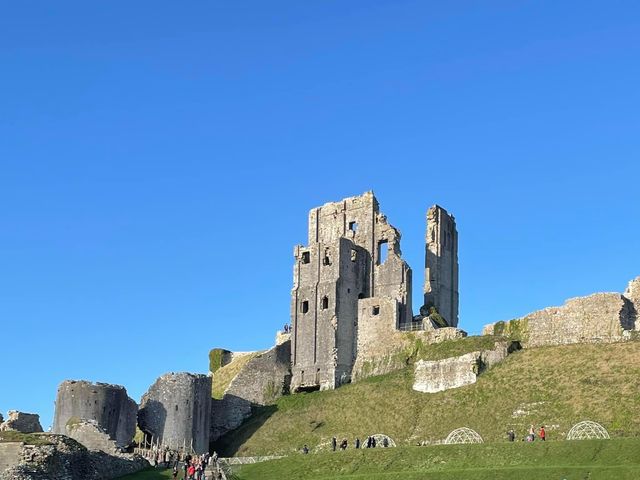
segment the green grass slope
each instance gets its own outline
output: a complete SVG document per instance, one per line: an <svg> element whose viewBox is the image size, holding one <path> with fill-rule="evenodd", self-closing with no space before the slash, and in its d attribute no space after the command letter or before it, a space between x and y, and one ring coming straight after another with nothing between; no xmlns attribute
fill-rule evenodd
<svg viewBox="0 0 640 480"><path fill-rule="evenodd" d="M577 345L531 349L512 354L502 363L480 376L476 384L434 394L423 394L412 390L413 367L379 377L374 377L331 391L292 395L281 398L275 405L258 409L255 415L237 429L224 436L213 447L222 454L243 456L271 454L290 454L306 443L313 450L319 451L327 447L331 437L348 438L350 444L356 436L363 440L368 434L383 433L393 438L398 445L415 445L420 442L441 440L456 427L467 426L479 432L487 442L503 441L508 428L514 428L519 436L523 436L530 423L546 425L550 440L562 439L573 424L586 418L603 423L612 436L637 436L640 432L640 341L607 345ZM445 345L442 350L437 356L449 354L450 348Z"/></svg>
<svg viewBox="0 0 640 480"><path fill-rule="evenodd" d="M418 447L406 447L391 449L349 450L342 452L307 455L297 454L284 459L243 466L235 472L237 480L280 480L284 478L300 480L351 479L384 480L416 480L420 479L457 480L471 479L476 480L538 479L542 478L574 480L628 480L640 478L640 439L615 439L563 442L505 443Z"/></svg>

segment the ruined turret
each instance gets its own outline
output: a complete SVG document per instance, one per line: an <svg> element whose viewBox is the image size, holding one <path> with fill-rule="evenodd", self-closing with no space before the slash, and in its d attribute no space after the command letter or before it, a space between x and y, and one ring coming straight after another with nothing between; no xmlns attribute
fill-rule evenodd
<svg viewBox="0 0 640 480"><path fill-rule="evenodd" d="M182 447L191 448L198 454L208 452L211 409L212 378L206 375L186 373L168 373L159 377L156 381L142 397L138 419L139 426L149 441L153 440L175 449Z"/></svg>
<svg viewBox="0 0 640 480"><path fill-rule="evenodd" d="M68 380L61 383L58 389L52 433L67 434L66 425L70 422L74 423L83 420L94 420L109 436L118 446L125 447L131 443L135 434L137 410L137 403L128 397L126 389L122 386L103 383L93 383L86 381L78 381Z"/></svg>

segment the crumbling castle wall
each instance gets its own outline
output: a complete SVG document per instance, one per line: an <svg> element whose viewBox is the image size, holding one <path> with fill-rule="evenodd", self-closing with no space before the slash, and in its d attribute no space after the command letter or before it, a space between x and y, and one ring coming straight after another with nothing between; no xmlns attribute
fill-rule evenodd
<svg viewBox="0 0 640 480"><path fill-rule="evenodd" d="M63 435L42 434L42 442L36 445L25 444L20 442L0 444L0 480L48 480L52 479L69 480L108 480L117 478L140 471L149 467L149 463L139 455L119 454L110 455L100 451L93 453L73 439ZM2 458L2 452L10 452L9 457ZM9 468L3 469L3 465Z"/></svg>
<svg viewBox="0 0 640 480"><path fill-rule="evenodd" d="M66 425L66 434L78 442L91 451L101 451L110 454L117 454L120 450L118 445L112 440L107 432L94 420L79 420L76 422L68 422Z"/></svg>
<svg viewBox="0 0 640 480"><path fill-rule="evenodd" d="M168 373L159 377L156 381L142 397L138 419L139 428L149 437L153 437L166 445L175 448L185 446L192 447L197 454L208 452L211 414L211 401L212 381L211 376L187 373Z"/></svg>
<svg viewBox="0 0 640 480"><path fill-rule="evenodd" d="M580 343L608 343L622 341L631 338L631 332L637 329L637 310L640 279L631 281L624 295L617 293L598 293L585 297L580 297L567 300L563 306L546 308L508 322L499 322L487 325L483 329L484 335L501 335L521 341L524 347L531 347Z"/></svg>
<svg viewBox="0 0 640 480"><path fill-rule="evenodd" d="M427 214L426 248L425 259L424 308L422 314L427 315L430 307L434 306L439 314L444 318L448 326L456 327L458 323L458 305L459 301L458 282L458 235L456 227L455 218L440 206L436 205L428 209Z"/></svg>
<svg viewBox="0 0 640 480"><path fill-rule="evenodd" d="M504 360L510 352L520 346L506 342L497 342L493 350L471 352L457 357L452 357L435 361L421 360L415 363L415 368L413 389L425 393L434 393L475 383L481 373Z"/></svg>
<svg viewBox="0 0 640 480"><path fill-rule="evenodd" d="M454 327L436 328L427 323L424 330L419 330L408 332L398 330L398 301L388 298L370 298L359 301L359 326L357 342L357 349L358 353L353 370L353 380L359 380L368 376L379 375L405 368L406 352L412 349L417 340L425 344L435 344L444 341L467 337L467 333Z"/></svg>
<svg viewBox="0 0 640 480"><path fill-rule="evenodd" d="M284 394L289 392L291 377L291 340L285 340L272 348L251 358L230 383L221 400L213 400L211 416L211 440L215 441L227 432L240 426L252 413L252 407L271 404Z"/></svg>
<svg viewBox="0 0 640 480"><path fill-rule="evenodd" d="M12 430L24 433L29 433L44 432L40 423L38 414L20 412L18 411L12 410L8 412L9 418L0 424L0 431Z"/></svg>
<svg viewBox="0 0 640 480"><path fill-rule="evenodd" d="M372 192L328 204L310 211L308 247L297 246L294 251L295 261L291 308L292 342L292 391L334 388L350 380L357 351L359 301L366 298L393 299L398 304L393 321L402 323L411 321L411 270L401 257L399 231L390 225L379 211L379 205Z"/></svg>
<svg viewBox="0 0 640 480"><path fill-rule="evenodd" d="M86 381L78 381L66 380L58 388L52 433L66 434L66 424L71 420L76 421L81 419L94 420L101 426L118 445L123 447L130 444L135 434L137 411L137 403L128 397L125 387L103 383L93 383Z"/></svg>

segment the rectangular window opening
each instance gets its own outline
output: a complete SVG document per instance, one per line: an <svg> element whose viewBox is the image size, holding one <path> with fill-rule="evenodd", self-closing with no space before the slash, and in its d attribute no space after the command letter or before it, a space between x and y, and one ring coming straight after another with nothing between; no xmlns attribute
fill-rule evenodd
<svg viewBox="0 0 640 480"><path fill-rule="evenodd" d="M386 260L388 256L388 241L386 240L382 240L378 242L378 265L379 265L383 264Z"/></svg>
<svg viewBox="0 0 640 480"><path fill-rule="evenodd" d="M376 316L379 315L380 311L380 306L373 306L372 309L372 315Z"/></svg>
<svg viewBox="0 0 640 480"><path fill-rule="evenodd" d="M306 300L302 302L301 305L300 309L301 313L305 314L308 312L309 308L309 302Z"/></svg>
<svg viewBox="0 0 640 480"><path fill-rule="evenodd" d="M355 249L351 249L351 262L355 262L357 258L357 251Z"/></svg>
<svg viewBox="0 0 640 480"><path fill-rule="evenodd" d="M307 264L310 263L310 252L307 251L302 253L302 262L303 264Z"/></svg>
<svg viewBox="0 0 640 480"><path fill-rule="evenodd" d="M354 232L354 233L358 231L358 223L355 221L350 221L348 224L348 226L349 230Z"/></svg>
<svg viewBox="0 0 640 480"><path fill-rule="evenodd" d="M329 307L329 300L328 296L324 296L321 301L321 309L324 310L328 309Z"/></svg>

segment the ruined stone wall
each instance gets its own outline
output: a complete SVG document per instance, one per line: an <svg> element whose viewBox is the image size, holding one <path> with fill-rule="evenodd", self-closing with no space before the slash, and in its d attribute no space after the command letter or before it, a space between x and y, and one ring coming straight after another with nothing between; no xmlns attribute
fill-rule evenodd
<svg viewBox="0 0 640 480"><path fill-rule="evenodd" d="M89 450L94 451L101 451L110 454L116 454L119 450L117 444L111 439L106 431L98 425L97 421L91 420L81 420L76 422L67 423L66 428L67 436L77 441Z"/></svg>
<svg viewBox="0 0 640 480"><path fill-rule="evenodd" d="M0 443L0 473L7 469L18 464L21 458L22 450L22 442L8 442L4 443Z"/></svg>
<svg viewBox="0 0 640 480"><path fill-rule="evenodd" d="M450 327L409 332L397 331L400 316L399 311L400 304L394 299L384 297L363 299L359 301L359 323L357 356L353 371L353 380L359 380L369 376L385 374L406 367L405 360L407 350L412 349L416 341L420 341L425 344L433 344L448 340L466 337L466 333L459 329Z"/></svg>
<svg viewBox="0 0 640 480"><path fill-rule="evenodd" d="M427 216L426 250L425 255L425 271L424 300L426 308L431 305L435 306L438 312L446 321L449 326L458 326L458 305L459 301L458 282L458 235L454 217L448 214L446 210L436 205L428 209Z"/></svg>
<svg viewBox="0 0 640 480"><path fill-rule="evenodd" d="M211 440L214 441L229 431L238 427L251 415L253 406L258 406L271 404L284 394L289 392L291 377L291 341L285 341L269 350L254 357L245 365L231 382L221 400L213 400L211 412Z"/></svg>
<svg viewBox="0 0 640 480"><path fill-rule="evenodd" d="M117 478L140 471L149 467L149 463L143 458L137 455L120 454L112 456L102 452L91 452L76 441L64 435L43 434L43 444L33 445L19 443L13 444L0 444L0 452L11 450L11 458L5 458L11 462L10 467L2 471L2 465L5 461L0 461L0 480L108 480Z"/></svg>
<svg viewBox="0 0 640 480"><path fill-rule="evenodd" d="M629 317L630 329L640 330L640 276L630 281L624 293L624 297L630 302L629 307Z"/></svg>
<svg viewBox="0 0 640 480"><path fill-rule="evenodd" d="M126 446L130 444L135 434L137 411L137 403L128 397L125 387L101 383L93 383L85 381L68 381L63 382L58 388L52 433L66 434L66 424L71 418L80 419L95 420L110 436L120 446Z"/></svg>
<svg viewBox="0 0 640 480"><path fill-rule="evenodd" d="M368 294L367 271L369 260L368 253L348 240L341 237L333 247L318 243L306 249L298 248L296 252L296 260L291 308L292 341L293 389L312 387L333 388L343 372L351 373L355 342L355 322L358 297Z"/></svg>
<svg viewBox="0 0 640 480"><path fill-rule="evenodd" d="M452 357L435 361L419 360L415 365L413 389L424 393L434 393L475 383L481 373L504 360L511 351L518 347L507 342L498 342L493 350L471 352L457 357Z"/></svg>
<svg viewBox="0 0 640 480"><path fill-rule="evenodd" d="M196 453L208 452L211 414L211 401L212 381L210 376L187 373L169 373L160 377L156 381L143 396L138 417L139 428L147 435L154 437L167 445L179 447L183 445L192 446Z"/></svg>
<svg viewBox="0 0 640 480"><path fill-rule="evenodd" d="M12 410L8 412L9 416L7 420L0 424L0 431L13 430L24 433L44 432L40 423L38 414L20 412L18 411Z"/></svg>
<svg viewBox="0 0 640 480"><path fill-rule="evenodd" d="M630 283L625 295L617 293L600 293L568 300L560 307L550 307L508 322L499 322L484 326L483 335L502 335L521 341L523 346L530 347L579 343L606 343L622 341L631 338L631 332L637 329L637 311L635 297L640 280L636 279Z"/></svg>
<svg viewBox="0 0 640 480"><path fill-rule="evenodd" d="M378 203L371 191L363 195L328 204L312 210L309 215L309 246L295 248L294 283L291 306L292 342L292 389L333 388L351 379L357 344L359 323L358 314L358 300L371 297L390 298L399 304L397 319L401 322L411 321L411 270L401 257L399 231L388 223L385 216L380 213Z"/></svg>

